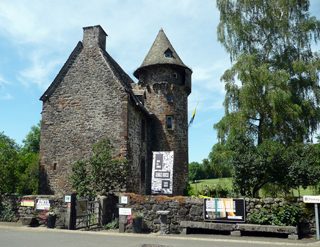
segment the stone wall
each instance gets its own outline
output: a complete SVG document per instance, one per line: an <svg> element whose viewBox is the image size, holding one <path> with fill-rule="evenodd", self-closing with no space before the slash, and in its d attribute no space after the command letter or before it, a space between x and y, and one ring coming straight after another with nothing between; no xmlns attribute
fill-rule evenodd
<svg viewBox="0 0 320 247"><path fill-rule="evenodd" d="M204 199L195 197L184 197L180 196L176 197L156 196L144 196L131 194L127 194L131 196L130 203L126 207L131 207L133 212L139 211L144 214L142 229L148 232L156 232L160 230L160 216L155 213L158 211L170 211L167 223L167 230L171 232L181 232L180 223L181 221L204 222L203 209L203 205ZM296 199L289 202L290 203L298 202L303 209L307 217L304 217L302 222L299 226L299 236L313 236L315 233L315 218L313 205L305 204ZM250 216L253 212L259 212L262 208L277 207L281 207L286 201L282 198L278 198L274 199L270 198L265 199L245 198L246 206L246 217ZM125 228L127 232L131 232L132 227L128 221Z"/></svg>
<svg viewBox="0 0 320 247"><path fill-rule="evenodd" d="M167 226L167 230L171 232L181 232L180 221L204 222L203 211L203 205L204 199L195 197L185 197L179 196L175 197L159 196L150 196L131 194L125 194L130 197L130 202L124 207L132 208L132 212L140 211L143 215L143 222L142 229L146 232L156 232L160 230L160 216L155 213L158 211L169 211ZM40 198L46 198L52 200L52 207L58 211L60 216L57 221L56 227L61 228L65 225L64 216L67 210L67 203L63 202L63 197L34 195L32 196L0 196L1 201L7 202L13 206L16 222L21 217L32 216L37 215L40 224L44 223L41 219L41 214L36 212L33 207L25 207L21 206L21 199L33 200ZM299 233L300 237L310 237L314 236L316 232L315 223L314 204L303 204L301 199L294 199L287 203L294 203L298 202L304 211L304 217L301 224L299 224ZM257 212L264 208L275 207L282 207L286 201L282 198L269 198L263 199L245 198L246 206L246 217L250 216L252 213ZM101 203L101 221L103 225L118 217L118 209L116 205L118 201L117 196L107 196L98 197ZM132 226L127 220L125 227L126 232L132 232Z"/></svg>
<svg viewBox="0 0 320 247"><path fill-rule="evenodd" d="M149 141L152 151L174 151L173 182L173 195L182 195L186 185L188 182L188 103L187 98L190 93L186 91L186 87L184 84L184 71L180 71L179 68L161 65L142 70L139 76L139 84L146 89L145 107L154 114L151 128L152 130ZM166 125L167 116L171 116L173 120L173 125L172 129L168 129ZM172 96L172 101L168 101L167 95ZM149 166L152 161L152 158L148 158Z"/></svg>
<svg viewBox="0 0 320 247"><path fill-rule="evenodd" d="M91 154L92 145L103 138L110 138L118 152L124 156L127 152L127 109L128 95L123 87L114 77L107 65L99 48L92 49L84 47L50 98L43 103L40 152L40 161L39 194L61 194L72 191L69 180L71 173L71 166L79 159L88 159Z"/></svg>
<svg viewBox="0 0 320 247"><path fill-rule="evenodd" d="M42 218L41 211L37 211L36 212L35 207L27 206L21 206L21 200L23 199L28 200L32 200L36 201L36 199L40 199L42 198L51 200L51 207L59 212L58 217L56 223L56 227L59 228L64 228L65 224L65 215L67 211L67 203L65 203L62 197L59 197L51 195L30 195L26 196L22 195L2 196L0 194L0 201L2 202L6 202L12 206L14 213L15 221L19 221L21 217L36 217L40 225L45 225L45 223Z"/></svg>

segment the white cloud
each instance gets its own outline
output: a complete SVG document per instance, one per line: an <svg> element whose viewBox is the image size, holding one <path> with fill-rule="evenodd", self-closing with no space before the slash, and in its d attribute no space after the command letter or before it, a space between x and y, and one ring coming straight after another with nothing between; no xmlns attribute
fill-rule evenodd
<svg viewBox="0 0 320 247"><path fill-rule="evenodd" d="M0 77L0 87L2 83L3 84L9 84L11 83L6 80L1 76Z"/></svg>
<svg viewBox="0 0 320 247"><path fill-rule="evenodd" d="M39 89L44 90L49 86L52 81L48 76L54 73L58 73L59 69L58 65L62 64L62 59L52 59L54 58L49 59L50 53L42 50L37 50L30 53L31 66L25 69L20 72L18 78L24 85L29 86L33 83L38 85Z"/></svg>
<svg viewBox="0 0 320 247"><path fill-rule="evenodd" d="M0 95L0 100L9 100L14 98L8 93L4 94L6 95Z"/></svg>

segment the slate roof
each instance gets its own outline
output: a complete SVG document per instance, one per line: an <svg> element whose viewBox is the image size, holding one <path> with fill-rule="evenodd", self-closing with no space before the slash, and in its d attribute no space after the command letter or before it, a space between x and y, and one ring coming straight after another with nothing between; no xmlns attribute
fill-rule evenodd
<svg viewBox="0 0 320 247"><path fill-rule="evenodd" d="M130 94L131 98L136 106L137 107L148 116L150 117L150 114L137 97L133 92L131 84L135 83L126 73L112 57L104 50L100 48L100 50L102 57L105 61L108 67L112 72L118 82L123 86L126 91ZM40 100L45 101L53 94L55 90L63 80L63 79L74 62L83 49L83 44L80 40L77 45L57 75L54 80L45 92L40 98Z"/></svg>
<svg viewBox="0 0 320 247"><path fill-rule="evenodd" d="M176 65L190 69L182 62L182 61L174 49L172 45L164 32L162 28L161 28L153 44L143 62L139 68L134 72L134 76L139 79L139 74L142 69L149 66L161 64L167 64ZM164 53L168 52L172 54L172 57L166 57Z"/></svg>

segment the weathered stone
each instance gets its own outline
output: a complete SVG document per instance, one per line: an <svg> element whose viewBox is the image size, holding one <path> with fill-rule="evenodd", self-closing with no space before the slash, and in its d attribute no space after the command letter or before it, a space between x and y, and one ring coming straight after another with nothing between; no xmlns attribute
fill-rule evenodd
<svg viewBox="0 0 320 247"><path fill-rule="evenodd" d="M72 190L69 178L72 173L71 166L79 159L87 161L92 154L92 145L103 138L110 137L115 149L115 153L129 160L130 175L127 179L128 188L117 188L117 191L133 192L139 194L151 194L152 151L159 150L174 151L174 164L172 176L173 195L182 195L188 180L188 96L191 92L191 76L192 72L179 58L163 31L161 30L142 65L133 74L140 80L136 84L110 56L105 49L106 34L100 26L84 28L83 41L78 43L63 67L47 90L40 98L43 102L42 115L40 153L39 194L57 194L61 195ZM163 52L170 47L175 57L168 59ZM169 116L173 122L169 128L166 122ZM159 47L166 48L163 51Z"/></svg>

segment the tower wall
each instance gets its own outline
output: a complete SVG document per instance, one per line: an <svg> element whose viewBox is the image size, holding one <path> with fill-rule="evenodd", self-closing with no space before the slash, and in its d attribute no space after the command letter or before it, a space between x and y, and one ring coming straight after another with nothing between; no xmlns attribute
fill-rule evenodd
<svg viewBox="0 0 320 247"><path fill-rule="evenodd" d="M182 195L188 180L188 101L187 102L188 92L187 87L184 85L185 79L184 71L176 69L171 65L162 65L158 66L153 66L140 72L139 77L139 81L146 89L146 94L145 107L154 114L153 118L149 143L152 151L174 151L173 185L173 195ZM172 129L167 128L167 116L172 116L173 122ZM168 95L172 96L172 101L168 101ZM151 162L153 159L147 159Z"/></svg>

